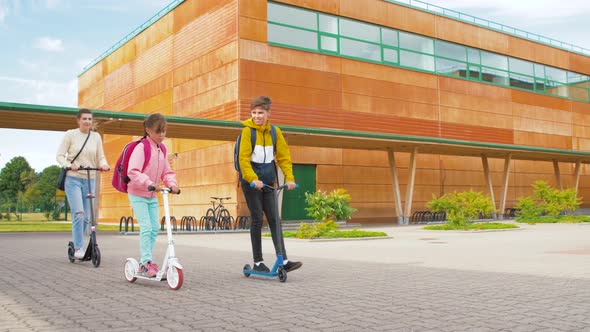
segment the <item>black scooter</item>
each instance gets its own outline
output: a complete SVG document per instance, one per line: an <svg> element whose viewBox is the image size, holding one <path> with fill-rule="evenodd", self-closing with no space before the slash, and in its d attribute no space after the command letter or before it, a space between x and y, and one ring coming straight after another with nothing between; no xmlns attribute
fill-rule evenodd
<svg viewBox="0 0 590 332"><path fill-rule="evenodd" d="M93 200L95 197L91 190L90 175L90 171L102 171L102 168L95 168L80 166L78 170L85 170L87 173L88 188L89 192L86 194L86 198L89 200L90 206L90 231L88 245L85 252L85 256L77 260L84 261L92 261L92 263L95 268L99 267L101 260L101 255L96 239L96 223L94 215L94 211ZM71 240L68 244L68 251L67 251L69 262L74 263L77 258L75 258L74 253L75 251L74 244Z"/></svg>

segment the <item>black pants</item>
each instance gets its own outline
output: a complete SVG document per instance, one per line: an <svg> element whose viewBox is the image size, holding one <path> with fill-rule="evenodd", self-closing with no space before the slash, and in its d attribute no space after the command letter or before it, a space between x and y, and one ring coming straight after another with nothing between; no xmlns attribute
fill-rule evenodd
<svg viewBox="0 0 590 332"><path fill-rule="evenodd" d="M283 259L287 259L283 238L281 234L282 230L280 225L278 225L278 213L275 201L275 194L272 189L266 188L260 190L253 188L246 182L242 180L241 185L252 219L250 231L254 262L258 262L263 260L262 250L261 231L263 220L263 211L266 216L271 232L276 254L283 254Z"/></svg>

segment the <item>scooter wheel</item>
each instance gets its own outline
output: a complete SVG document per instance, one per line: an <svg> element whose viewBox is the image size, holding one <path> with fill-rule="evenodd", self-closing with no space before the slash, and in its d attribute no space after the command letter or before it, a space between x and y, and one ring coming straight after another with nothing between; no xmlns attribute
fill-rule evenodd
<svg viewBox="0 0 590 332"><path fill-rule="evenodd" d="M124 268L124 272L126 280L131 283L135 282L138 279L134 276L137 274L138 270L138 262L133 259L128 259L125 264Z"/></svg>
<svg viewBox="0 0 590 332"><path fill-rule="evenodd" d="M278 278L280 282L285 282L287 279L287 272L283 267L279 267L278 270Z"/></svg>
<svg viewBox="0 0 590 332"><path fill-rule="evenodd" d="M68 245L68 258L71 263L74 263L75 261L75 259L74 254L75 250L73 246L73 243L70 241Z"/></svg>
<svg viewBox="0 0 590 332"><path fill-rule="evenodd" d="M100 264L101 260L101 254L99 249L98 246L94 246L92 250L91 257L92 263L95 268L98 268Z"/></svg>
<svg viewBox="0 0 590 332"><path fill-rule="evenodd" d="M177 267L173 266L169 266L167 270L167 274L166 278L169 288L173 290L177 290L181 288L183 284L183 270Z"/></svg>
<svg viewBox="0 0 590 332"><path fill-rule="evenodd" d="M243 268L243 273L245 277L249 277L251 274L246 271L251 271L251 266L248 264L246 264Z"/></svg>

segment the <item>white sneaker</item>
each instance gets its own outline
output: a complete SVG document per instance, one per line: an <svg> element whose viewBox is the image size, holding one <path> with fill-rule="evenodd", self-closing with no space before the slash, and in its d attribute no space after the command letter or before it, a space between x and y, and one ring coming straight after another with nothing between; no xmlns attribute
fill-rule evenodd
<svg viewBox="0 0 590 332"><path fill-rule="evenodd" d="M76 249L74 255L75 258L78 259L83 259L85 255L85 250L83 249Z"/></svg>

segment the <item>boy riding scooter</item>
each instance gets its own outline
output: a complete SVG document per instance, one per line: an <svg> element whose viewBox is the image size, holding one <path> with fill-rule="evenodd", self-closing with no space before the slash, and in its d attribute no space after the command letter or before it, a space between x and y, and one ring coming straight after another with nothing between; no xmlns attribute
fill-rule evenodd
<svg viewBox="0 0 590 332"><path fill-rule="evenodd" d="M264 185L272 185L277 182L275 159L285 176L285 182L288 190L295 189L296 185L292 170L292 165L288 146L279 128L272 129L276 132L276 152L271 133L271 125L269 120L271 101L269 97L260 96L253 99L251 103L251 118L241 123L246 127L242 130L239 149L240 183L251 215L252 221L250 231L254 263L252 270L258 272L270 272L269 268L263 262L261 232L264 212L268 221L275 249L277 255L283 255L283 268L287 273L303 266L301 262L288 260L280 227L273 221L278 220L278 214L276 198L274 191ZM256 137L252 140L252 131ZM251 142L255 142L254 147Z"/></svg>

